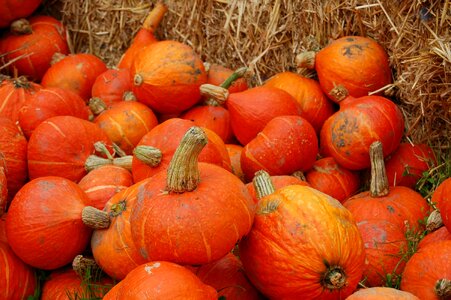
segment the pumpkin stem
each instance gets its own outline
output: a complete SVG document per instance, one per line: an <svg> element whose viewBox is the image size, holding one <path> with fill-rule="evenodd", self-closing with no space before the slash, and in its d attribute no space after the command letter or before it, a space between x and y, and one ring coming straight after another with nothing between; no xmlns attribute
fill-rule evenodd
<svg viewBox="0 0 451 300"><path fill-rule="evenodd" d="M307 51L297 55L295 59L297 67L301 68L314 69L315 63L316 52L314 51Z"/></svg>
<svg viewBox="0 0 451 300"><path fill-rule="evenodd" d="M19 35L32 34L32 28L28 20L24 18L22 18L12 22L12 23L10 27L10 31L15 34Z"/></svg>
<svg viewBox="0 0 451 300"><path fill-rule="evenodd" d="M342 101L347 97L349 96L349 92L343 85L339 84L340 85L335 85L333 89L331 91L330 89L329 95L334 101L338 103L338 102Z"/></svg>
<svg viewBox="0 0 451 300"><path fill-rule="evenodd" d="M106 165L110 165L112 164L112 160L103 158L96 155L90 155L87 159L85 163L85 169L88 173L89 172L99 167Z"/></svg>
<svg viewBox="0 0 451 300"><path fill-rule="evenodd" d="M128 155L120 148L120 146L115 143L113 143L113 147L115 154L116 154L120 157L123 157Z"/></svg>
<svg viewBox="0 0 451 300"><path fill-rule="evenodd" d="M295 171L291 176L295 177L303 181L306 181L306 178L303 172L301 171Z"/></svg>
<svg viewBox="0 0 451 300"><path fill-rule="evenodd" d="M137 101L137 99L133 92L131 91L125 91L122 98L124 102L125 101Z"/></svg>
<svg viewBox="0 0 451 300"><path fill-rule="evenodd" d="M151 146L139 145L141 146L136 146L133 151L133 153L137 159L152 167L156 167L161 163L162 155L161 150Z"/></svg>
<svg viewBox="0 0 451 300"><path fill-rule="evenodd" d="M105 155L108 159L112 160L113 158L113 157L109 151L106 146L103 142L95 142L94 145L95 150L100 153Z"/></svg>
<svg viewBox="0 0 451 300"><path fill-rule="evenodd" d="M202 84L200 87L200 91L201 95L211 98L219 104L217 105L223 105L229 96L229 92L228 89L218 86L211 84ZM208 100L211 101L213 100Z"/></svg>
<svg viewBox="0 0 451 300"><path fill-rule="evenodd" d="M241 78L245 75L248 70L248 68L246 67L243 67L239 68L230 75L220 86L223 88L228 89L237 79Z"/></svg>
<svg viewBox="0 0 451 300"><path fill-rule="evenodd" d="M27 89L31 88L31 84L30 83L25 76L20 76L13 79L12 82L15 88L22 88Z"/></svg>
<svg viewBox="0 0 451 300"><path fill-rule="evenodd" d="M208 141L207 137L203 130L199 127L193 126L185 134L175 152L168 167L167 176L167 182L166 191L171 192L182 193L188 191L193 191L198 186L200 179L198 164L198 157L202 150L204 148Z"/></svg>
<svg viewBox="0 0 451 300"><path fill-rule="evenodd" d="M53 65L57 63L66 57L66 55L58 52L57 52L53 54L50 64Z"/></svg>
<svg viewBox="0 0 451 300"><path fill-rule="evenodd" d="M114 204L110 207L110 215L111 217L115 217L119 215L124 211L125 211L127 207L126 205L126 201L124 200L121 201Z"/></svg>
<svg viewBox="0 0 451 300"><path fill-rule="evenodd" d="M107 212L103 211L91 206L87 206L83 208L82 213L82 220L85 225L91 228L96 229L103 229L108 228L110 224L110 220Z"/></svg>
<svg viewBox="0 0 451 300"><path fill-rule="evenodd" d="M148 31L152 33L154 32L163 18L168 9L168 8L163 1L158 1L145 20L142 27Z"/></svg>
<svg viewBox="0 0 451 300"><path fill-rule="evenodd" d="M382 144L380 141L376 141L371 144L369 151L370 158L371 162L371 172L370 193L371 197L383 197L389 194L389 186L385 168L383 153Z"/></svg>
<svg viewBox="0 0 451 300"><path fill-rule="evenodd" d="M120 157L112 159L112 165L118 166L130 171L132 170L132 164L133 156L131 155L128 155Z"/></svg>
<svg viewBox="0 0 451 300"><path fill-rule="evenodd" d="M338 266L334 266L336 267L329 267L327 271L324 274L321 281L324 288L331 290L340 289L347 285L347 279L343 269Z"/></svg>
<svg viewBox="0 0 451 300"><path fill-rule="evenodd" d="M204 68L206 72L210 72L209 71L211 67L211 63L207 62L203 62Z"/></svg>
<svg viewBox="0 0 451 300"><path fill-rule="evenodd" d="M135 74L134 79L134 84L135 86L139 86L142 85L142 84L144 80L142 76L143 75L137 74Z"/></svg>
<svg viewBox="0 0 451 300"><path fill-rule="evenodd" d="M449 279L442 278L437 281L435 287L435 292L439 299L441 299L446 300L451 298L451 280Z"/></svg>
<svg viewBox="0 0 451 300"><path fill-rule="evenodd" d="M97 97L94 97L89 100L88 105L94 115L98 115L107 109L107 106L104 102L104 101Z"/></svg>
<svg viewBox="0 0 451 300"><path fill-rule="evenodd" d="M444 225L442 219L440 212L437 210L433 210L429 216L428 216L426 224L426 229L430 232L434 231Z"/></svg>
<svg viewBox="0 0 451 300"><path fill-rule="evenodd" d="M94 259L90 258L83 257L83 255L77 255L74 259L72 263L72 267L75 272L82 278L86 278L85 276L88 274L95 274L101 270L101 269L95 261Z"/></svg>
<svg viewBox="0 0 451 300"><path fill-rule="evenodd" d="M253 185L255 189L257 198L259 200L266 196L271 194L275 192L275 188L271 180L269 173L263 170L261 170L256 172L254 177L253 180Z"/></svg>

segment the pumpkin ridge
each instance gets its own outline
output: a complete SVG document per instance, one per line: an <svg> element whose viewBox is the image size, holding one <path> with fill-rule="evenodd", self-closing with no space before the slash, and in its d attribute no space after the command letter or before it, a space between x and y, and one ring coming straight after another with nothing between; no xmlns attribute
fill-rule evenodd
<svg viewBox="0 0 451 300"><path fill-rule="evenodd" d="M132 109L131 114L132 114L140 121L142 125L146 130L148 132L152 129L148 127L146 123L141 117L139 114L138 114L133 110Z"/></svg>

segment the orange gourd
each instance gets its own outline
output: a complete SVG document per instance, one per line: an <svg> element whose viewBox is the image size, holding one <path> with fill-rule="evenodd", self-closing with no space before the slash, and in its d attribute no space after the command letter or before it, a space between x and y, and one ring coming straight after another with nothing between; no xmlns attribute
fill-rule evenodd
<svg viewBox="0 0 451 300"><path fill-rule="evenodd" d="M374 287L370 288L361 289L357 291L350 296L345 299L347 300L421 300L414 295L410 293L393 288L385 287Z"/></svg>
<svg viewBox="0 0 451 300"><path fill-rule="evenodd" d="M451 232L451 178L448 178L441 183L436 189L433 194L432 199L432 203L436 203L438 209L439 209L442 220L447 229Z"/></svg>

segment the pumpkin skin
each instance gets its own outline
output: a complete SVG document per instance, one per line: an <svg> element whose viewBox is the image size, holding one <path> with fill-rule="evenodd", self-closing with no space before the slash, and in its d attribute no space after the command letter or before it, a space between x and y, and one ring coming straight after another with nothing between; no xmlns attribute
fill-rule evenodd
<svg viewBox="0 0 451 300"><path fill-rule="evenodd" d="M369 92L375 91L392 82L392 77L387 53L377 42L367 37L355 36L346 36L336 40L318 52L315 58L315 69L318 75L319 82L324 92L332 100L337 102L341 99L334 95L332 91L335 86L341 85L345 87L351 96L358 97L367 96Z"/></svg>
<svg viewBox="0 0 451 300"><path fill-rule="evenodd" d="M268 122L261 132L244 147L241 156L241 167L245 176L246 180L251 181L256 172L262 169L266 171L271 175L286 175L291 174L297 171L305 171L311 168L315 162L318 151L318 140L314 129L306 120L299 116L278 116Z"/></svg>
<svg viewBox="0 0 451 300"><path fill-rule="evenodd" d="M17 77L19 78L0 80L0 117L5 117L10 119L14 122L17 122L19 117L19 112L24 103L27 99L41 88L41 86L37 84L30 82L24 77Z"/></svg>
<svg viewBox="0 0 451 300"><path fill-rule="evenodd" d="M4 213L4 214L0 216L0 242L8 243L6 233L6 219L7 213Z"/></svg>
<svg viewBox="0 0 451 300"><path fill-rule="evenodd" d="M360 289L347 298L345 300L421 300L413 294L407 292L398 290L394 288L384 287L375 287L371 288Z"/></svg>
<svg viewBox="0 0 451 300"><path fill-rule="evenodd" d="M144 104L134 101L122 101L113 104L110 108L98 115L94 121L106 134L111 141L117 145L128 155L132 154L133 150L140 141L142 137L158 124L158 120L152 110Z"/></svg>
<svg viewBox="0 0 451 300"><path fill-rule="evenodd" d="M424 144L411 145L410 143L401 143L397 149L387 158L385 164L388 180L390 185L395 186L399 185L414 188L417 182L421 177L423 173L433 167L437 162L433 150L428 146Z"/></svg>
<svg viewBox="0 0 451 300"><path fill-rule="evenodd" d="M0 8L0 28L8 27L11 22L17 19L27 17L33 13L38 7L41 4L42 0L27 0L25 5L23 1L10 0L6 0L8 1L3 2Z"/></svg>
<svg viewBox="0 0 451 300"><path fill-rule="evenodd" d="M451 234L448 229L444 226L442 226L442 227L432 232L427 234L419 243L418 245L418 249L419 249L433 243L444 240L451 240Z"/></svg>
<svg viewBox="0 0 451 300"><path fill-rule="evenodd" d="M109 108L114 103L123 101L125 96L127 92L131 92L130 73L130 69L108 69L97 77L94 82L92 86L91 96L94 98L98 98Z"/></svg>
<svg viewBox="0 0 451 300"><path fill-rule="evenodd" d="M162 1L158 1L143 23L142 27L136 34L129 48L126 50L118 64L118 68L130 69L134 59L145 46L149 45L158 41L154 35L154 33L164 16L168 9L166 5Z"/></svg>
<svg viewBox="0 0 451 300"><path fill-rule="evenodd" d="M240 257L247 275L256 288L268 297L276 299L335 299L347 297L354 291L362 275L365 255L362 239L352 216L338 201L325 194L306 186L292 185L277 190L273 193L264 197L259 201L255 218L252 229L248 235L240 241L239 246ZM339 288L331 289L323 285L323 278L328 278L329 274L337 272L345 274Z"/></svg>
<svg viewBox="0 0 451 300"><path fill-rule="evenodd" d="M94 55L85 53L79 53L66 56L51 66L45 73L41 81L41 85L44 87L57 87L70 90L76 93L87 102L91 96L92 87L97 77L107 70L105 63L99 58Z"/></svg>
<svg viewBox="0 0 451 300"><path fill-rule="evenodd" d="M235 72L228 68L218 64L213 63L209 66L208 71L207 83L219 86L228 78ZM240 78L235 80L227 90L231 93L235 93L243 91L249 89L245 78Z"/></svg>
<svg viewBox="0 0 451 300"><path fill-rule="evenodd" d="M19 124L26 137L29 138L34 129L42 122L50 117L66 115L77 117L81 119L88 120L89 116L89 110L84 101L80 96L69 90L65 90L58 88L43 88L38 91L26 99L22 107L19 112Z"/></svg>
<svg viewBox="0 0 451 300"><path fill-rule="evenodd" d="M327 194L341 202L342 202L357 192L360 186L360 178L358 173L347 169L341 166L331 157L326 157L316 161L311 169L305 175L307 182L314 188L322 192Z"/></svg>
<svg viewBox="0 0 451 300"><path fill-rule="evenodd" d="M404 270L401 282L401 290L409 292L421 299L429 299L434 300L445 299L449 299L450 295L449 288L449 283L451 276L451 240L447 240L434 243L419 249L408 261ZM448 294L441 298L436 294L435 289L438 279L448 279Z"/></svg>
<svg viewBox="0 0 451 300"><path fill-rule="evenodd" d="M2 271L0 274L0 298L6 300L25 299L29 296L33 296L36 288L37 280L33 269L20 260L6 242L0 241L0 268Z"/></svg>
<svg viewBox="0 0 451 300"><path fill-rule="evenodd" d="M99 142L103 142L109 149L112 154L112 144L104 132L94 123L71 116L58 116L47 119L43 122L35 129L28 142L28 164L29 178L34 179L43 176L61 176L77 183L81 178L87 174L85 163L89 156L96 153L94 143Z"/></svg>
<svg viewBox="0 0 451 300"><path fill-rule="evenodd" d="M87 292L87 288L77 273L71 269L63 269L61 270L53 271L50 275L49 279L45 281L42 287L42 291L41 300L60 300L79 299L93 295L101 299L108 291L112 285L111 279L103 279L99 282L93 283L89 288L89 292Z"/></svg>
<svg viewBox="0 0 451 300"><path fill-rule="evenodd" d="M128 274L126 278L113 288L113 290L105 295L104 300L112 299L123 300L161 299L176 299L180 300L184 299L195 300L216 300L218 297L215 289L205 284L188 269L179 265L170 262L162 261L154 261L138 266Z"/></svg>
<svg viewBox="0 0 451 300"><path fill-rule="evenodd" d="M281 89L263 86L259 86L237 93L230 94L226 101L226 107L229 111L231 120L231 124L234 135L241 144L245 145L251 141L266 125L269 121L278 116L289 115L301 115L302 111L299 105L291 95Z"/></svg>
<svg viewBox="0 0 451 300"><path fill-rule="evenodd" d="M351 170L360 170L370 167L369 150L370 145L375 141L381 141L383 145L384 158L397 149L400 143L404 129L404 120L401 112L395 103L383 97L377 96L365 96L367 97L355 98L349 97L342 103L338 112L325 121L320 133L320 151L323 156L332 156L341 165Z"/></svg>
<svg viewBox="0 0 451 300"><path fill-rule="evenodd" d="M279 88L289 93L300 104L302 112L300 116L304 118L314 127L315 131L319 134L321 128L324 122L334 113L335 109L333 103L324 95L318 82L312 79L304 77L292 72L283 72L275 75L266 81L263 85Z"/></svg>
<svg viewBox="0 0 451 300"><path fill-rule="evenodd" d="M147 105L153 110L159 113L166 114L174 114L179 113L191 107L199 101L201 97L199 88L201 84L207 83L207 76L203 64L200 58L191 47L176 41L161 41L147 46L139 51L134 60L131 69L131 78L133 78L133 92L139 101Z"/></svg>
<svg viewBox="0 0 451 300"><path fill-rule="evenodd" d="M195 270L195 274L206 284L216 289L218 293L218 298L222 296L229 300L253 300L262 299L260 296L258 291L252 285L249 281L246 276L240 260L236 256L230 253L224 257L217 261L201 266Z"/></svg>
<svg viewBox="0 0 451 300"><path fill-rule="evenodd" d="M78 184L81 189L85 192L89 200L89 206L92 206L101 210L104 209L105 205L114 195L132 185L133 181L131 173L127 170L121 167L112 165L105 165L91 171L82 178Z"/></svg>
<svg viewBox="0 0 451 300"><path fill-rule="evenodd" d="M158 166L153 167L141 161L134 155L132 162L132 171L134 182L137 182L154 175L160 171L166 169L179 143L183 136L190 127L194 126L194 122L178 118L172 118L156 126L143 137L138 144L138 146L144 145L154 147L161 150L162 155L161 160ZM231 170L231 164L225 144L220 137L213 132L204 128L204 130L208 137L209 142L202 151L199 157L199 161L206 162L218 165L229 171Z"/></svg>
<svg viewBox="0 0 451 300"><path fill-rule="evenodd" d="M124 279L128 273L138 266L146 262L137 249L134 244L132 237L129 218L133 206L136 200L137 195L140 191L140 187L151 179L146 179L129 187L114 195L106 204L104 210L110 215L111 221L110 227L106 229L94 231L91 240L91 246L93 255L96 262L104 272L113 278L119 280Z"/></svg>
<svg viewBox="0 0 451 300"><path fill-rule="evenodd" d="M40 81L51 64L52 57L56 52L64 54L69 54L69 49L66 38L66 30L62 23L54 18L49 16L34 16L27 20L20 20L32 33L18 32L8 32L0 41L0 52L7 55L3 58L8 62L14 61L9 67L11 75L16 68L19 75L23 75L35 81ZM27 56L23 58L19 57Z"/></svg>
<svg viewBox="0 0 451 300"><path fill-rule="evenodd" d="M276 190L286 186L293 185L297 185L310 186L310 184L305 181L302 180L297 177L289 175L276 175L274 176L270 176L272 182ZM255 188L252 181L246 184L246 186L255 203L258 203L258 199Z"/></svg>
<svg viewBox="0 0 451 300"><path fill-rule="evenodd" d="M444 224L449 231L451 231L451 178L448 178L439 185L434 192L432 198L432 203L437 203L437 206L440 212L441 217Z"/></svg>
<svg viewBox="0 0 451 300"><path fill-rule="evenodd" d="M0 216L2 216L6 210L7 202L8 198L7 181L5 170L5 166L4 159L0 157Z"/></svg>
<svg viewBox="0 0 451 300"><path fill-rule="evenodd" d="M241 168L241 155L243 148L243 146L235 144L225 144L226 148L230 158L231 162L232 173L234 174L244 182L245 181L244 174Z"/></svg>
<svg viewBox="0 0 451 300"><path fill-rule="evenodd" d="M28 144L26 138L15 123L9 119L0 116L0 159L2 159L1 165L6 176L8 195L9 201L11 200L20 188L24 185L28 178L27 171L27 146Z"/></svg>
<svg viewBox="0 0 451 300"><path fill-rule="evenodd" d="M82 222L81 212L88 202L86 195L76 184L62 177L48 176L29 181L16 195L11 203L6 220L6 231L9 244L19 258L31 266L46 270L52 270L63 266L72 261L75 256L82 253L88 244L91 233L91 229Z"/></svg>

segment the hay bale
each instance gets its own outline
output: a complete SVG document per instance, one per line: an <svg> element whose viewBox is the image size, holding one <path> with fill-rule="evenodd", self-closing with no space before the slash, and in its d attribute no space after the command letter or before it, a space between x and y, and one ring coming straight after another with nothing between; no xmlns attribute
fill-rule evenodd
<svg viewBox="0 0 451 300"><path fill-rule="evenodd" d="M394 83L384 89L400 105L407 122L406 137L412 141L429 143L438 151L450 151L450 142L448 136L451 126L451 61L450 30L451 26L450 1L394 0L333 0L325 2L320 0L197 0L186 1L167 0L169 11L156 34L162 39L174 39L191 45L206 61L219 63L234 68L246 65L254 72L250 82L256 85L278 72L288 70L313 75L303 70L297 70L294 61L296 54L304 50L318 50L332 40L345 35L362 35L374 38L388 51L393 72ZM69 27L73 50L94 53L111 65L115 65L155 2L132 0L101 0L79 1L47 0L53 7L57 7L63 21Z"/></svg>

